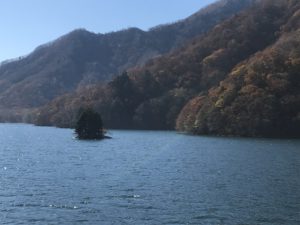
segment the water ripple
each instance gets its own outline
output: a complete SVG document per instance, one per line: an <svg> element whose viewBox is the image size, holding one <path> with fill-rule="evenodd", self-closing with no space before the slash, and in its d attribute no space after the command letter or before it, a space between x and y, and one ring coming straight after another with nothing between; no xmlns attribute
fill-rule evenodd
<svg viewBox="0 0 300 225"><path fill-rule="evenodd" d="M159 224L234 225L245 224L300 225L300 209L300 159L299 154L300 140L247 139L197 137L182 135L170 132L111 131L112 140L96 142L83 142L73 139L73 131L68 129L44 128L18 124L16 125L0 125L0 159L0 224L92 224Z"/></svg>

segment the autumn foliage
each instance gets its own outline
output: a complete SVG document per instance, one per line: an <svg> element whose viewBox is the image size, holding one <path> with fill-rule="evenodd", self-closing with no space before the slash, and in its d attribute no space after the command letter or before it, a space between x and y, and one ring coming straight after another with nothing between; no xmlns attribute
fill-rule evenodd
<svg viewBox="0 0 300 225"><path fill-rule="evenodd" d="M75 94L60 97L39 110L37 120L57 126L72 126L74 122L74 114L80 105L91 105L100 112L106 125L113 128L148 129L174 129L201 134L253 136L299 136L300 105L299 101L300 89L299 79L300 47L299 33L300 19L300 2L295 0L262 0L248 10L244 11L221 23L206 34L191 41L185 46L167 55L150 60L142 67L135 67L122 74L106 85L97 85L89 89L78 90ZM61 117L67 113L70 118ZM47 113L55 108L55 112Z"/></svg>

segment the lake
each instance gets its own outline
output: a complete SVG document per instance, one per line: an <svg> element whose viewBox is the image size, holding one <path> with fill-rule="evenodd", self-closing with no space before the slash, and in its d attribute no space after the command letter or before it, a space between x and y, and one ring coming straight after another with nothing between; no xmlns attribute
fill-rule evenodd
<svg viewBox="0 0 300 225"><path fill-rule="evenodd" d="M76 141L72 129L61 129L18 124L0 124L0 224L131 224L141 225L146 224L179 224L232 225L239 224L300 225L300 140L255 139L200 137L182 135L175 132L133 131L110 131L109 135L114 139L99 141Z"/></svg>

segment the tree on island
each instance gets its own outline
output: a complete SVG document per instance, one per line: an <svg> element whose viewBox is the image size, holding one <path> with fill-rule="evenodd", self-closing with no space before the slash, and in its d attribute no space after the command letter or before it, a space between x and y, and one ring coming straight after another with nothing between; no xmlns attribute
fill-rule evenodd
<svg viewBox="0 0 300 225"><path fill-rule="evenodd" d="M78 139L90 140L101 139L105 138L103 127L103 123L102 120L101 115L92 109L89 108L82 111L76 123L75 130Z"/></svg>

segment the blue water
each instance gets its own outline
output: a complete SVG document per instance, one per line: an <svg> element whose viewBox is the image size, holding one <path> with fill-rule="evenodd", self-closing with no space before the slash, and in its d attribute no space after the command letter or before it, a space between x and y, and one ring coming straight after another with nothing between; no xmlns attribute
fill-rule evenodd
<svg viewBox="0 0 300 225"><path fill-rule="evenodd" d="M72 130L23 125L1 124L0 132L0 224L135 224L139 225L148 224L204 224L212 225L229 224L300 225L300 140L249 139L198 137L182 135L171 132L119 131L109 132L113 139L100 141L81 141L74 139Z"/></svg>

